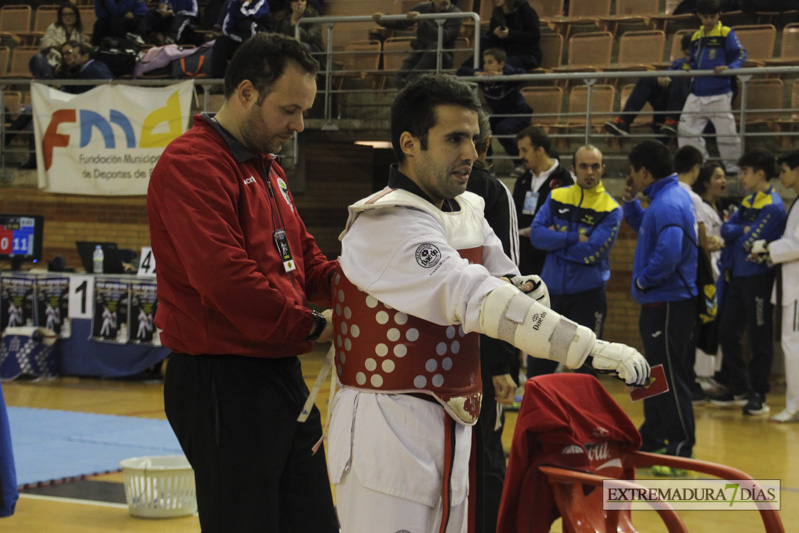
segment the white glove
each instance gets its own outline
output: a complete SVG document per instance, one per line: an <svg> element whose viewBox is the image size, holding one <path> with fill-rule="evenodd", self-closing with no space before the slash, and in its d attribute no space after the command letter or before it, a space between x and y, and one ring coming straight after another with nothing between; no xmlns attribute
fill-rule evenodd
<svg viewBox="0 0 799 533"><path fill-rule="evenodd" d="M761 254L768 253L768 242L764 239L760 239L754 241L751 248L751 253L757 254Z"/></svg>
<svg viewBox="0 0 799 533"><path fill-rule="evenodd" d="M592 364L595 369L614 372L629 385L644 386L650 374L650 366L644 357L635 349L626 345L615 343L610 343L597 339L589 353L592 357Z"/></svg>
<svg viewBox="0 0 799 533"><path fill-rule="evenodd" d="M765 263L769 265L772 265L768 247L768 242L763 239L758 239L753 242L747 260L759 263Z"/></svg>
<svg viewBox="0 0 799 533"><path fill-rule="evenodd" d="M550 300L548 290L543 280L538 275L529 275L527 276L520 275L516 276L508 276L509 281L518 289L525 293L529 297L550 308ZM528 290L527 284L528 282L532 283L532 289Z"/></svg>

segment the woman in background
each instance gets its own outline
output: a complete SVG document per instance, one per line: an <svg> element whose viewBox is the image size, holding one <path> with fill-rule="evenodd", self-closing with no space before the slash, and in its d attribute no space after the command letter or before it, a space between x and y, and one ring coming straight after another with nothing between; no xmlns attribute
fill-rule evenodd
<svg viewBox="0 0 799 533"><path fill-rule="evenodd" d="M49 25L40 43L40 52L32 57L29 63L29 69L35 79L52 79L55 73L62 63L61 49L62 45L69 41L86 42L87 38L83 33L83 28L79 12L76 6L68 2L64 2L58 8L56 21Z"/></svg>
<svg viewBox="0 0 799 533"><path fill-rule="evenodd" d="M701 212L697 212L697 222L704 223L706 234L706 242L701 243L710 258L714 277L717 281L717 288L718 306L721 310L721 303L723 280L719 280L720 272L721 252L724 242L720 235L721 226L725 218L723 202L727 183L724 166L719 162L714 161L704 164L692 188L703 200ZM721 352L719 348L715 354L708 354L697 347L694 368L696 375L696 379L705 395L714 395L722 392L725 387L714 379L714 375L721 370Z"/></svg>

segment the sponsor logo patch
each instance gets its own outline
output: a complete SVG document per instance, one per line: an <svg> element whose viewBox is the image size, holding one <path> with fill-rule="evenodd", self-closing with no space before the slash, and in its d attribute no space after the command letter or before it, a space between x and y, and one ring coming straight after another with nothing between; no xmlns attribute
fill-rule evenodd
<svg viewBox="0 0 799 533"><path fill-rule="evenodd" d="M420 244L415 253L415 257L418 264L424 268L431 268L437 265L441 258L441 252L434 244Z"/></svg>
<svg viewBox="0 0 799 533"><path fill-rule="evenodd" d="M288 187L286 183L282 178L278 178L277 182L280 191L286 202L289 206L293 213L294 207L291 201L289 196Z"/></svg>

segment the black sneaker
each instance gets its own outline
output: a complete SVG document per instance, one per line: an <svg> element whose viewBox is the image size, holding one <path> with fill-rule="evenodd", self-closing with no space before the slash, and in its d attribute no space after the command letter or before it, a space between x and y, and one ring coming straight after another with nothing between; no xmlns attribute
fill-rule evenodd
<svg viewBox="0 0 799 533"><path fill-rule="evenodd" d="M673 120L668 120L659 126L659 130L661 134L669 136L676 136L677 134L678 122Z"/></svg>
<svg viewBox="0 0 799 533"><path fill-rule="evenodd" d="M617 118L612 121L606 122L603 126L605 131L614 135L621 136L625 136L629 135L630 131L630 125L620 118Z"/></svg>
<svg viewBox="0 0 799 533"><path fill-rule="evenodd" d="M743 415L761 415L770 413L770 409L765 400L765 395L760 393L752 393L749 397L748 401L743 408Z"/></svg>
<svg viewBox="0 0 799 533"><path fill-rule="evenodd" d="M720 395L716 396L710 398L710 403L717 406L721 406L725 407L730 406L743 406L747 404L749 395L746 393L738 394L734 394L731 389L728 389Z"/></svg>
<svg viewBox="0 0 799 533"><path fill-rule="evenodd" d="M708 402L709 398L708 394L703 390L701 386L698 382L694 382L691 392L691 398L693 406L702 405Z"/></svg>

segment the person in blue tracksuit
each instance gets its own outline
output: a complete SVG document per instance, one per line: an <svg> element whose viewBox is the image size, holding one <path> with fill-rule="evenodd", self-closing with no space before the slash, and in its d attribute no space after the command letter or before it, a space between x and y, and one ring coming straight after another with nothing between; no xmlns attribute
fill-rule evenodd
<svg viewBox="0 0 799 533"><path fill-rule="evenodd" d="M713 70L716 76L694 77L691 91L685 102L678 127L678 143L680 148L686 145L693 145L701 151L704 159L708 160L708 154L702 134L709 121L713 123L719 152L728 173L735 173L738 169L735 163L740 155L740 139L736 132L735 120L731 111L733 77L720 75L724 70L742 68L747 60L747 53L733 29L720 23L720 7L717 0L697 0L696 12L702 24L701 28L692 35L689 67L694 70Z"/></svg>
<svg viewBox="0 0 799 533"><path fill-rule="evenodd" d="M769 410L766 399L773 360L773 326L771 296L774 273L772 265L747 260L754 241L762 239L768 242L780 239L785 227L786 213L784 204L769 180L776 176L776 162L773 155L765 150L757 149L744 154L737 163L741 169L740 178L745 189L750 192L742 201L740 207L721 227L721 236L726 243L722 256L722 266L726 281L719 325L719 338L724 358L722 371L726 372L730 387L724 394L710 401L717 405L743 405L743 413L750 415L767 414ZM747 370L744 361L742 342L743 331L748 328L751 357Z"/></svg>
<svg viewBox="0 0 799 533"><path fill-rule="evenodd" d="M605 285L610 276L609 253L616 241L622 217L622 211L619 205L605 189L601 180L604 170L603 155L596 147L588 145L578 148L574 154L572 171L576 177L575 185L554 189L536 215L531 226L530 238L536 247L547 252L541 276L549 290L552 309L576 322L593 330L600 339L607 311ZM527 377L551 373L556 369L557 362L527 357ZM585 366L581 369L594 374L593 370Z"/></svg>
<svg viewBox="0 0 799 533"><path fill-rule="evenodd" d="M644 400L644 421L639 429L643 441L641 449L645 451L663 451L670 455L690 457L695 443L695 427L690 385L693 377L689 354L690 340L696 315L696 300L697 249L694 244L697 238L695 208L689 194L679 186L669 149L658 141L644 141L633 148L628 157L631 168L622 197L624 218L638 236L633 265L632 297L642 305L639 326L646 357L651 366L662 364L670 391ZM640 190L650 199L650 206L645 210L636 196Z"/></svg>

